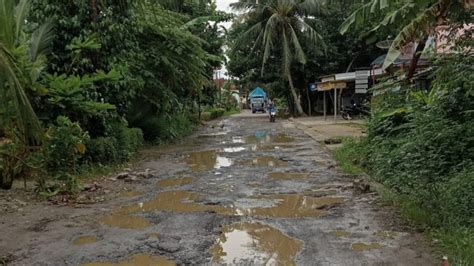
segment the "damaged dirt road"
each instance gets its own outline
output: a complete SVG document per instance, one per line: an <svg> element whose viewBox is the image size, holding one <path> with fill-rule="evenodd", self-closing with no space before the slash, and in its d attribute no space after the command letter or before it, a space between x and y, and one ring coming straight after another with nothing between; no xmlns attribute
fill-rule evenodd
<svg viewBox="0 0 474 266"><path fill-rule="evenodd" d="M0 220L0 255L12 265L146 265L213 264L324 265L435 265L435 260L421 237L404 231L388 210L377 205L375 194L361 194L353 189L352 178L341 173L325 148L287 121L269 123L267 117L262 115L239 115L216 122L178 145L142 151L137 171L148 169L152 177L128 180L103 179L98 185L117 192L125 183L129 191L109 194L113 196L100 203L58 207L43 203L31 204L13 213L2 213Z"/></svg>

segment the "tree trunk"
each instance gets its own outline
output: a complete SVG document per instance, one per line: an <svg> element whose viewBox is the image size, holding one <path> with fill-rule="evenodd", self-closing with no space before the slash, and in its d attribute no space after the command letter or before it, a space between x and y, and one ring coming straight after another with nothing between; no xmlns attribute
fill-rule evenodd
<svg viewBox="0 0 474 266"><path fill-rule="evenodd" d="M413 77L414 75L423 51L424 51L428 38L429 37L424 37L421 41L417 46L415 53L413 56L412 60L411 60L408 72L407 79L409 82Z"/></svg>
<svg viewBox="0 0 474 266"><path fill-rule="evenodd" d="M288 80L290 87L290 88L293 98L296 109L297 112L299 116L305 116L305 114L302 107L300 102L299 99L298 95L294 87L292 79L291 74L288 74Z"/></svg>
<svg viewBox="0 0 474 266"><path fill-rule="evenodd" d="M97 0L91 0L91 4L92 12L91 19L93 23L94 21L94 24L97 20L98 13L97 12Z"/></svg>
<svg viewBox="0 0 474 266"><path fill-rule="evenodd" d="M309 89L307 89L306 92L307 92L308 108L308 115L310 116L312 115L312 111L311 100Z"/></svg>

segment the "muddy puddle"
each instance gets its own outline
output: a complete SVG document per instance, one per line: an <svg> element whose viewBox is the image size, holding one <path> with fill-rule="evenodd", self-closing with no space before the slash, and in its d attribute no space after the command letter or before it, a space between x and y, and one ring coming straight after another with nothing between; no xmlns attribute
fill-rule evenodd
<svg viewBox="0 0 474 266"><path fill-rule="evenodd" d="M207 171L215 169L219 169L233 165L233 160L223 156L220 156L216 150L206 151L196 152L190 153L186 159L186 162L191 169L195 171Z"/></svg>
<svg viewBox="0 0 474 266"><path fill-rule="evenodd" d="M170 260L165 257L161 256L153 256L146 254L135 254L123 261L117 262L94 262L82 264L82 266L138 266L136 265L145 266L157 265L164 266L173 266L177 264L174 261Z"/></svg>
<svg viewBox="0 0 474 266"><path fill-rule="evenodd" d="M253 135L247 136L243 138L242 137L243 143L250 144L263 144L282 143L288 143L293 142L296 140L294 138L289 136L285 134L273 134L269 132L265 131L258 131Z"/></svg>
<svg viewBox="0 0 474 266"><path fill-rule="evenodd" d="M142 195L142 193L138 191L132 190L128 191L119 192L121 193L118 195L125 197L133 197Z"/></svg>
<svg viewBox="0 0 474 266"><path fill-rule="evenodd" d="M273 173L269 173L268 176L270 178L282 180L290 180L305 179L309 178L310 174L308 173L294 173L276 172L271 172Z"/></svg>
<svg viewBox="0 0 474 266"><path fill-rule="evenodd" d="M98 241L98 238L94 236L82 236L77 238L73 241L74 246L75 245L85 245L95 243Z"/></svg>
<svg viewBox="0 0 474 266"><path fill-rule="evenodd" d="M283 161L278 159L274 157L268 156L261 156L263 157L259 157L252 160L248 160L243 162L243 164L248 165L260 167L281 167L288 166L288 162Z"/></svg>
<svg viewBox="0 0 474 266"><path fill-rule="evenodd" d="M374 250L382 248L380 247L382 246L378 243L372 243L368 244L360 242L356 243L353 243L352 245L352 249L359 252Z"/></svg>
<svg viewBox="0 0 474 266"><path fill-rule="evenodd" d="M117 212L108 215L101 219L101 223L112 227L116 227L126 229L142 229L151 226L150 222L144 218L136 216L131 215L126 209L122 208Z"/></svg>
<svg viewBox="0 0 474 266"><path fill-rule="evenodd" d="M352 233L348 231L344 230L335 230L330 233L337 237L348 237L352 236Z"/></svg>
<svg viewBox="0 0 474 266"><path fill-rule="evenodd" d="M271 217L319 217L329 215L328 209L341 204L344 202L344 198L338 197L321 197L317 198L304 195L292 194L281 194L277 195L267 195L256 197L256 199L265 200L272 200L276 204L270 207L254 208L247 209L243 211L245 214L249 215Z"/></svg>
<svg viewBox="0 0 474 266"><path fill-rule="evenodd" d="M275 228L257 223L238 223L222 227L222 232L219 238L211 249L213 263L234 264L241 264L288 265L294 265L294 258L301 248L302 244L301 241L292 238L284 234Z"/></svg>
<svg viewBox="0 0 474 266"><path fill-rule="evenodd" d="M180 178L173 178L165 179L158 181L158 186L161 187L169 187L180 186L192 183L193 179L192 177L182 177Z"/></svg>

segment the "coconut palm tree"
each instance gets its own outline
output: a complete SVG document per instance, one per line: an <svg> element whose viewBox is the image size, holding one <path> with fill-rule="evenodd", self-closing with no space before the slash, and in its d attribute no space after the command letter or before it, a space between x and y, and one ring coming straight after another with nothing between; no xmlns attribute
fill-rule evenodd
<svg viewBox="0 0 474 266"><path fill-rule="evenodd" d="M390 0L370 0L352 13L340 27L340 32L343 34L349 30L351 26L360 26L365 24L377 14L384 12L383 20L372 30L375 31L382 27L395 27L400 29L390 48L383 66L385 68L391 65L397 59L405 45L415 41L419 43L413 57L408 73L407 78L411 79L415 71L422 52L424 49L429 35L432 34L436 27L442 25L448 21L451 17L455 17L472 6L468 0Z"/></svg>
<svg viewBox="0 0 474 266"><path fill-rule="evenodd" d="M50 43L52 39L52 28L51 24L47 23L39 27L36 31L31 34L27 34L24 29L27 22L26 18L31 3L27 0L20 0L16 6L16 0L0 0L0 95L2 116L0 120L0 126L5 127L14 127L20 132L25 143L33 139L38 141L41 131L40 124L27 95L27 91L39 89L37 81L46 63L46 59L45 54L50 47ZM10 108L14 110L11 117L7 117L6 113Z"/></svg>
<svg viewBox="0 0 474 266"><path fill-rule="evenodd" d="M309 19L315 17L322 13L323 7L322 1L314 0L242 0L231 5L233 9L242 12L240 19L254 23L237 41L237 45L244 43L248 43L255 42L253 46L263 49L262 74L264 73L266 63L272 56L281 58L282 63L281 68L283 76L288 82L295 106L299 115L304 115L299 98L298 94L294 86L291 70L292 65L295 61L301 64L306 64L306 55L300 42L304 37L316 47L323 47L322 38L318 32L306 22Z"/></svg>

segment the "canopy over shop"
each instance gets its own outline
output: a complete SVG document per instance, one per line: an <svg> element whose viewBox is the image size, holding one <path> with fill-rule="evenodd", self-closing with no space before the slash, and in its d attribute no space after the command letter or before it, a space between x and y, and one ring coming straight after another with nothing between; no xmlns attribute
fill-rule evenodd
<svg viewBox="0 0 474 266"><path fill-rule="evenodd" d="M369 86L375 83L376 77L382 76L385 72L380 68L367 70L361 70L353 72L334 74L321 77L321 82L317 83L317 92L323 92L323 107L324 117L326 120L327 114L327 107L326 94L328 94L332 104L333 104L334 115L334 119L337 119L338 109L347 101L351 101L359 95L365 96L367 94ZM347 95L351 95L344 98L344 90L348 91Z"/></svg>

